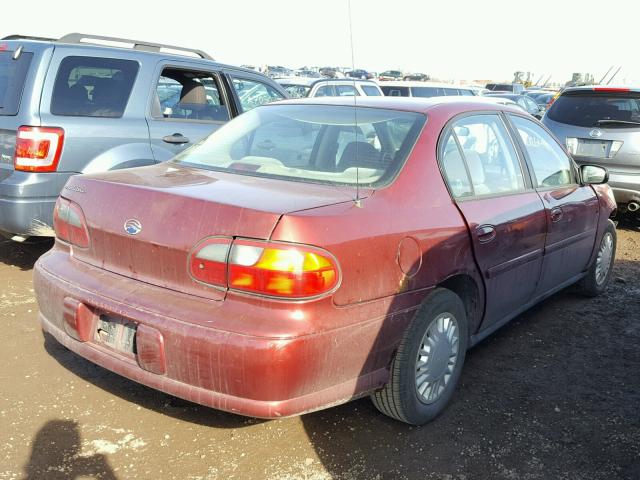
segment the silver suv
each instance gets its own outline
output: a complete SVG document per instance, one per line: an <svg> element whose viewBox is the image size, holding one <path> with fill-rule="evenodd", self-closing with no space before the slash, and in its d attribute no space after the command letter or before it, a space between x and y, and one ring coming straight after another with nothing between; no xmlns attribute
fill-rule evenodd
<svg viewBox="0 0 640 480"><path fill-rule="evenodd" d="M546 113L542 121L567 148L579 164L594 164L606 167L609 172L609 183L613 190L620 212L637 212L640 208L640 88L593 86L566 88Z"/></svg>
<svg viewBox="0 0 640 480"><path fill-rule="evenodd" d="M255 72L218 63L202 51L138 41L79 34L70 34L58 40L13 36L0 40L0 234L19 241L34 236L53 236L52 215L56 199L70 176L79 173L89 173L151 164L167 160L211 133L231 118L258 105L287 97L286 92L272 80Z"/></svg>

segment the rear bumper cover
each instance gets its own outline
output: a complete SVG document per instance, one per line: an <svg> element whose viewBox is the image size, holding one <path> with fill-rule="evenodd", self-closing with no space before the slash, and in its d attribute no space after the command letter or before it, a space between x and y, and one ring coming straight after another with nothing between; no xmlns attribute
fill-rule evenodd
<svg viewBox="0 0 640 480"><path fill-rule="evenodd" d="M68 179L74 173L35 173L12 171L0 181L0 230L13 235L36 236L53 236L53 212L56 200Z"/></svg>
<svg viewBox="0 0 640 480"><path fill-rule="evenodd" d="M371 353L384 318L336 330L279 338L256 336L197 325L149 310L147 306L131 307L132 299L158 294L151 290L164 290L166 303L177 303L170 296L187 296L122 277L117 288L121 289L124 302L80 288L76 279L62 279L63 268L56 268L54 256L61 254L55 252L41 257L34 270L34 285L41 312L39 317L43 329L69 349L88 360L134 381L187 400L224 411L260 418L275 418L300 414L344 402L381 387L388 379L387 361L372 362L385 356ZM70 298L100 312L124 317L159 333L162 338L164 363L158 370L164 374L153 373L141 366L140 355L126 356L90 338L81 341L71 336L65 320L65 302ZM235 301L227 299L223 302L195 301L191 298L193 312L184 311L185 318L198 317L200 308L206 308L211 318L221 315ZM95 269L98 283L115 279L117 275ZM135 292L131 291L131 281L139 284ZM246 314L246 321L260 321ZM70 263L77 262L71 259L65 266L68 271ZM94 269L83 265L82 269ZM114 291L105 287L107 293Z"/></svg>

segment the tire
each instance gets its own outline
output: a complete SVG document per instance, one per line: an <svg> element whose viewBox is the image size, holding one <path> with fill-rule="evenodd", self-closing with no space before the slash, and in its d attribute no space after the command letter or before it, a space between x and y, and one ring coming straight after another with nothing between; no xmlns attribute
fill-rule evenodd
<svg viewBox="0 0 640 480"><path fill-rule="evenodd" d="M373 393L371 397L374 404L379 411L388 416L403 422L415 425L422 425L432 420L444 411L455 390L463 365L468 344L468 326L464 304L456 294L447 289L437 288L428 297L417 312L402 339L391 364L389 381L383 388ZM428 338L433 339L430 347L435 354L429 355L422 347ZM457 328L457 341L451 341L453 333ZM419 376L418 369L420 364L424 370ZM424 381L431 376L433 381ZM450 333L441 335L442 331ZM457 348L452 346L457 343Z"/></svg>
<svg viewBox="0 0 640 480"><path fill-rule="evenodd" d="M600 295L606 288L611 279L615 257L617 242L617 236L614 223L609 219L607 226L600 240L596 257L589 269L586 275L578 284L579 291L584 295L590 297L594 297ZM602 261L606 261L604 266ZM605 272L602 271L605 267Z"/></svg>

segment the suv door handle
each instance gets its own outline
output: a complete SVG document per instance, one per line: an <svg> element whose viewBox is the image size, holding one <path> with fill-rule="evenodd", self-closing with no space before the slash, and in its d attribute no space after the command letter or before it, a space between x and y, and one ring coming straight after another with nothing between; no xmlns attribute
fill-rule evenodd
<svg viewBox="0 0 640 480"><path fill-rule="evenodd" d="M174 133L174 134L163 137L163 141L167 143L176 144L180 144L189 143L189 139L181 134L182 133Z"/></svg>
<svg viewBox="0 0 640 480"><path fill-rule="evenodd" d="M556 222L560 221L563 216L563 212L561 207L556 207L551 210L550 214L552 222Z"/></svg>
<svg viewBox="0 0 640 480"><path fill-rule="evenodd" d="M487 243L493 240L496 236L495 226L490 225L483 225L476 227L476 232L478 239L480 243Z"/></svg>

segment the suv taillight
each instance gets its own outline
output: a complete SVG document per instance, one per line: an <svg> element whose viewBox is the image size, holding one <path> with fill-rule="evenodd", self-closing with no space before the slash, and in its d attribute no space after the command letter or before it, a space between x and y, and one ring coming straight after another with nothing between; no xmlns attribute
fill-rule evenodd
<svg viewBox="0 0 640 480"><path fill-rule="evenodd" d="M197 280L210 285L253 294L288 299L302 299L316 297L332 292L338 286L340 274L337 262L328 252L313 246L238 239L234 240L213 237L199 243L189 257L189 267L191 275Z"/></svg>
<svg viewBox="0 0 640 480"><path fill-rule="evenodd" d="M51 172L56 171L61 154L64 138L64 129L55 127L42 127L20 126L17 132L14 165L15 170L35 172Z"/></svg>
<svg viewBox="0 0 640 480"><path fill-rule="evenodd" d="M56 236L61 240L78 247L85 248L89 248L89 236L84 213L79 205L64 198L59 197L56 203L53 217Z"/></svg>

